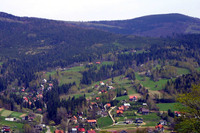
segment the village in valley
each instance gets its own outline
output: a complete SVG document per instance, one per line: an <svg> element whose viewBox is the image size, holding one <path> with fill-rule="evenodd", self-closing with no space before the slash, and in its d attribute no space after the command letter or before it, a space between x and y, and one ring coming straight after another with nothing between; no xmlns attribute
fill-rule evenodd
<svg viewBox="0 0 200 133"><path fill-rule="evenodd" d="M76 88L78 86L74 84L70 86L79 92L73 93L69 95L61 95L60 100L66 99L70 100L80 99L80 104L78 100L77 100L78 104L77 107L71 107L74 105L67 105L74 109L73 111L67 110L62 106L59 113L60 117L62 117L61 124L57 125L54 121L47 121L45 117L47 117L45 112L48 111L47 104L44 96L54 88L54 84L53 79L55 75L51 75L46 72L42 72L39 88L31 89L23 87L10 89L12 95L19 103L22 113L15 114L18 112L11 111L1 108L0 112L1 118L4 122L0 122L2 132L20 132L19 127L8 126L3 124L9 122L9 125L15 125L15 123L21 123L23 124L28 123L35 126L30 128L35 132L45 132L49 133L51 132L60 133L64 132L75 133L93 133L105 131L115 133L123 133L141 130L150 132L148 133L170 131L170 127L174 121L174 117L178 117L181 115L179 111L176 111L174 103L171 103L169 108L162 110L164 105L160 104L161 108L155 107L156 103L152 101L149 97L155 97L156 93L153 96L152 92L155 92L162 94L158 91L151 91L149 87L149 92L141 83L145 82L140 82L141 78L145 76L141 74L137 74L134 80L129 77L123 75L105 80L96 82L82 89ZM85 67L82 63L80 66L76 66L69 69L57 69L57 74L64 75L63 73L72 73L70 71L75 68L77 73ZM101 65L101 62L96 62L95 66ZM148 70L145 74L147 78L150 71ZM4 90L1 95L5 94ZM93 66L93 63L88 64ZM157 85L153 86L157 88ZM48 79L42 78L47 77Z"/></svg>

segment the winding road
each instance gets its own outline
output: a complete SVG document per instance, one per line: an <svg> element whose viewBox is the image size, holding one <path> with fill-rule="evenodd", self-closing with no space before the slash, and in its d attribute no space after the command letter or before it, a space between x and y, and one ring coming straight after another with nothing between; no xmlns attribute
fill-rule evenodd
<svg viewBox="0 0 200 133"><path fill-rule="evenodd" d="M114 107L110 107L112 108L108 111L108 113L113 122L113 125L115 125L115 121L111 113L111 111L115 108L117 107L115 105Z"/></svg>

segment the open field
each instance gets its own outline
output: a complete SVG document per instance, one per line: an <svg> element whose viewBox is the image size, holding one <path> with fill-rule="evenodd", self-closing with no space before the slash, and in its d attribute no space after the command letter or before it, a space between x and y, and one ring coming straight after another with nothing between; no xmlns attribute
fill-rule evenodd
<svg viewBox="0 0 200 133"><path fill-rule="evenodd" d="M18 122L15 122L5 121L5 117L0 116L0 126L4 126L4 125L8 126L13 130L17 131L18 132L23 132L22 127L23 129L23 124Z"/></svg>
<svg viewBox="0 0 200 133"><path fill-rule="evenodd" d="M16 112L8 110L1 108L0 111L0 116L7 117L12 117L21 118L22 116L26 116L27 114L19 112Z"/></svg>
<svg viewBox="0 0 200 133"><path fill-rule="evenodd" d="M118 101L125 100L129 100L129 99L128 95L126 95L124 96L116 97L116 100L120 100Z"/></svg>
<svg viewBox="0 0 200 133"><path fill-rule="evenodd" d="M168 79L159 79L161 80L154 82L156 81L151 80L150 78L145 76L141 76L137 73L135 73L137 81L138 79L140 83L145 87L149 89L154 91L161 90L162 90L164 85L167 83Z"/></svg>
<svg viewBox="0 0 200 133"><path fill-rule="evenodd" d="M72 67L67 70L63 71L66 72L79 72L84 70L84 66L75 66L77 67Z"/></svg>
<svg viewBox="0 0 200 133"><path fill-rule="evenodd" d="M13 112L10 116L12 117L21 118L21 116L25 116L28 115L20 112Z"/></svg>
<svg viewBox="0 0 200 133"><path fill-rule="evenodd" d="M99 127L102 128L102 127L106 127L113 124L113 122L109 116L105 117L102 117L97 120L98 122Z"/></svg>
<svg viewBox="0 0 200 133"><path fill-rule="evenodd" d="M160 109L158 110L163 111L168 111L169 108L171 111L178 111L181 106L181 104L179 103L158 103L160 104L156 104Z"/></svg>
<svg viewBox="0 0 200 133"><path fill-rule="evenodd" d="M64 71L57 71L47 72L44 78L48 79L50 74L52 78L54 78L58 79L60 85L65 84L76 82L76 84L79 84L80 82L80 80L82 77L81 73L77 72L75 72L76 71L74 67L74 73L73 71L70 70L69 72L68 70Z"/></svg>
<svg viewBox="0 0 200 133"><path fill-rule="evenodd" d="M113 65L115 63L112 61L106 61L102 62L102 65Z"/></svg>
<svg viewBox="0 0 200 133"><path fill-rule="evenodd" d="M3 110L0 115L4 117L6 117L10 116L13 112L14 111L4 110Z"/></svg>
<svg viewBox="0 0 200 133"><path fill-rule="evenodd" d="M182 75L185 74L183 75L188 74L191 72L187 69L185 68L176 67L177 71L178 76L179 75Z"/></svg>

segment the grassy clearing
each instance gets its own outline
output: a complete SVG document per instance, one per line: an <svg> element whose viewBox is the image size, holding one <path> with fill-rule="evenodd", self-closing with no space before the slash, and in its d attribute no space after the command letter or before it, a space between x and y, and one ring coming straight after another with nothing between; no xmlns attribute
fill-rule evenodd
<svg viewBox="0 0 200 133"><path fill-rule="evenodd" d="M115 63L112 61L106 61L102 62L102 65L113 65Z"/></svg>
<svg viewBox="0 0 200 133"><path fill-rule="evenodd" d="M44 78L49 79L49 75L51 75L52 78L54 78L58 79L60 85L65 84L76 82L77 86L79 84L82 77L81 73L75 71L77 70L74 69L78 69L74 67L73 70L59 71L57 71L47 72Z"/></svg>
<svg viewBox="0 0 200 133"><path fill-rule="evenodd" d="M5 117L0 116L0 125L2 126L7 125L5 126L10 126L11 129L19 132L23 132L22 127L23 129L23 124L18 122L15 122L5 121Z"/></svg>
<svg viewBox="0 0 200 133"><path fill-rule="evenodd" d="M156 113L151 113L148 115L142 115L142 117L146 124L148 122L154 121L158 122L160 119L159 115L158 117Z"/></svg>
<svg viewBox="0 0 200 133"><path fill-rule="evenodd" d="M114 81L116 84L123 85L130 84L131 81L127 79L123 79L124 75L119 76L115 77L114 76Z"/></svg>
<svg viewBox="0 0 200 133"><path fill-rule="evenodd" d="M59 76L60 85L65 84L76 82L77 86L79 84L82 77L82 75L80 73L76 72L62 72Z"/></svg>
<svg viewBox="0 0 200 133"><path fill-rule="evenodd" d="M53 132L57 129L55 127L51 126L50 125L50 129L51 133L55 133Z"/></svg>
<svg viewBox="0 0 200 133"><path fill-rule="evenodd" d="M188 74L191 72L187 69L185 68L176 67L177 71L178 76L179 75L182 75L185 74L183 75Z"/></svg>
<svg viewBox="0 0 200 133"><path fill-rule="evenodd" d="M72 67L69 69L63 72L79 72L84 70L85 69L84 66L75 66L77 67Z"/></svg>
<svg viewBox="0 0 200 133"><path fill-rule="evenodd" d="M4 110L3 108L0 108L0 116L1 114Z"/></svg>
<svg viewBox="0 0 200 133"><path fill-rule="evenodd" d="M160 109L158 110L163 111L168 111L169 108L171 111L178 111L181 106L181 104L179 103L158 103L160 104L156 104Z"/></svg>
<svg viewBox="0 0 200 133"><path fill-rule="evenodd" d="M140 83L145 87L149 89L154 91L161 90L162 90L164 85L167 83L168 79L159 79L161 80L154 82L156 81L151 80L149 77L143 76L145 77L138 75L140 74L136 73L136 79L139 80Z"/></svg>
<svg viewBox="0 0 200 133"><path fill-rule="evenodd" d="M6 117L10 116L13 112L14 111L4 110L3 111L1 114L1 116Z"/></svg>
<svg viewBox="0 0 200 133"><path fill-rule="evenodd" d="M198 67L197 70L198 71L200 72L200 67Z"/></svg>
<svg viewBox="0 0 200 133"><path fill-rule="evenodd" d="M105 127L106 127L113 124L113 123L110 117L108 116L106 117L102 117L97 120L98 122L98 124L100 128Z"/></svg>
<svg viewBox="0 0 200 133"><path fill-rule="evenodd" d="M126 125L116 125L103 128L103 129L112 130L110 131L115 130L126 130L128 128L132 128L130 129L135 128L136 128L135 124L130 124Z"/></svg>
<svg viewBox="0 0 200 133"><path fill-rule="evenodd" d="M22 118L20 116L24 114L25 113L18 112L14 112L10 115L11 117Z"/></svg>
<svg viewBox="0 0 200 133"><path fill-rule="evenodd" d="M124 96L116 97L116 100L120 100L118 101L124 100L128 100L129 99L128 95L126 95Z"/></svg>

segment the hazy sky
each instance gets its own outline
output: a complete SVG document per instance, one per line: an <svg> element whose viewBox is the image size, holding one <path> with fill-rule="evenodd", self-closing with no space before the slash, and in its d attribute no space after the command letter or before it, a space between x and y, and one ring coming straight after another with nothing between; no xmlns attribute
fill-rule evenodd
<svg viewBox="0 0 200 133"><path fill-rule="evenodd" d="M53 19L60 20L80 21L97 20L109 20L128 19L148 15L152 14L175 13L179 13L191 16L200 18L200 0L0 0L0 11L9 13L18 16L23 16L36 17Z"/></svg>

